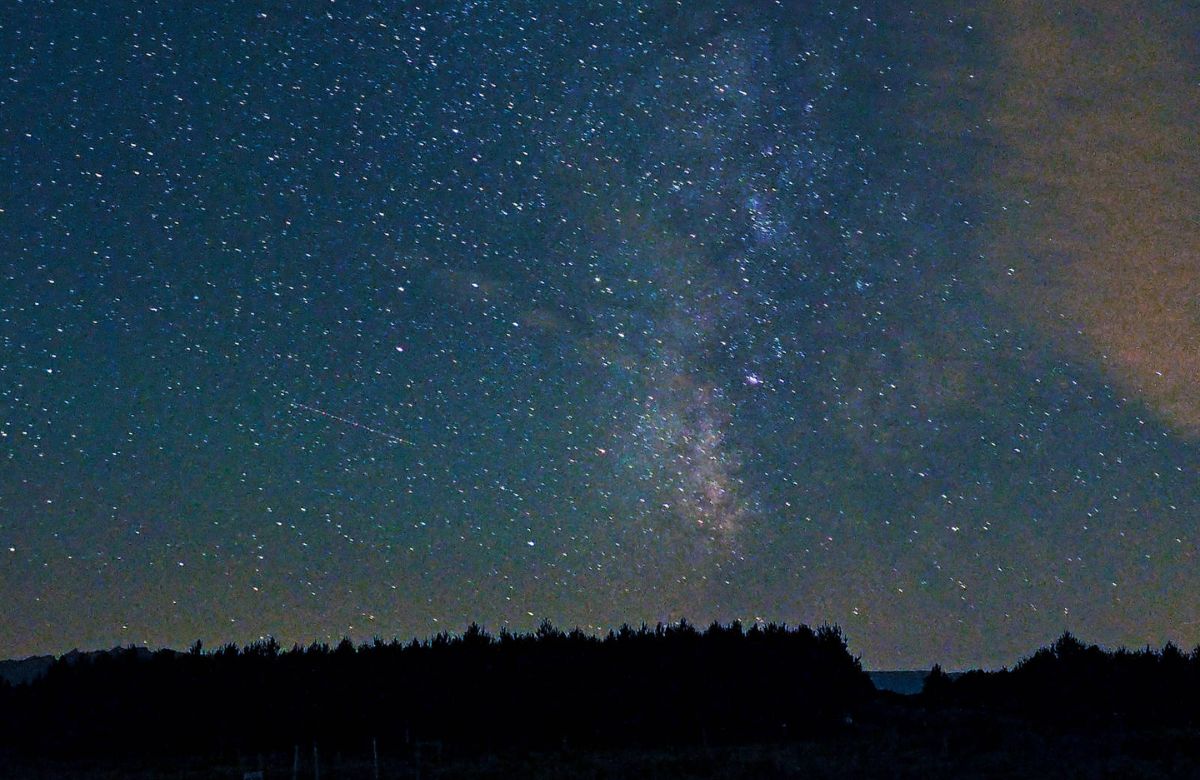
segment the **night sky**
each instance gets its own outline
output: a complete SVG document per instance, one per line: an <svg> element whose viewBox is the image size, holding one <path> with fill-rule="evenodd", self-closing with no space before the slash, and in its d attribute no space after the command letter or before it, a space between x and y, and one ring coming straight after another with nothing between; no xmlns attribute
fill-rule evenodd
<svg viewBox="0 0 1200 780"><path fill-rule="evenodd" d="M1200 35L1200 9L1192 2L1104 3L693 2L166 2L13 0L0 19L0 658L134 643L178 647L276 636L282 643L421 636L469 623L528 630L544 619L594 630L660 620L838 622L869 669L1009 664L1067 629L1108 646L1200 642Z"/></svg>

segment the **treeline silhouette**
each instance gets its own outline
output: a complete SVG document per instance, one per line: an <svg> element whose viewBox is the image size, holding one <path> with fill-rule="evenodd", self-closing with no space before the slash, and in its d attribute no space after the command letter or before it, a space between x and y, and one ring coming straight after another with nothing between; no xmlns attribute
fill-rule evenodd
<svg viewBox="0 0 1200 780"><path fill-rule="evenodd" d="M473 623L461 636L443 633L425 641L319 644L283 650L272 638L240 648L230 644L209 653L198 642L189 652L124 650L53 664L44 677L28 685L0 687L0 747L32 754L45 751L52 755L207 755L291 749L293 745L320 742L321 746L360 745L373 738L393 744L435 740L442 745L491 750L526 749L539 746L700 744L811 736L834 727L875 694L872 684L837 627L712 625L703 631L684 621L670 625L623 627L602 638L577 630L566 633L545 622L535 633L489 633Z"/></svg>
<svg viewBox="0 0 1200 780"><path fill-rule="evenodd" d="M1188 654L1170 642L1160 650L1149 649L1107 651L1094 644L1086 644L1068 632L1048 647L1042 648L1010 670L968 672L953 679L936 666L925 680L921 697L927 705L1003 712L1044 724L1090 727L1106 724L1137 726L1170 725L1180 727L1200 724L1200 645Z"/></svg>

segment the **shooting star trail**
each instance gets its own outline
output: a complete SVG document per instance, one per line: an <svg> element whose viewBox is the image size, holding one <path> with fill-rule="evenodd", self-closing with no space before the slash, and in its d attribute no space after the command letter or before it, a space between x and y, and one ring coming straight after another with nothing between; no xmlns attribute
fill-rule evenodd
<svg viewBox="0 0 1200 780"><path fill-rule="evenodd" d="M318 408L295 402L289 402L290 407L302 410L331 419L351 427L359 429L385 438L394 443L401 444L413 444L411 442L386 431L371 427L351 419L328 412Z"/></svg>

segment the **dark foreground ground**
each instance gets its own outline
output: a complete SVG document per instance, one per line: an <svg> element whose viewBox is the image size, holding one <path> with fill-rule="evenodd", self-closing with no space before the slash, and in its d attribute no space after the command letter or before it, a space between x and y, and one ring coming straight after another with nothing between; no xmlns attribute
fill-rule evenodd
<svg viewBox="0 0 1200 780"><path fill-rule="evenodd" d="M1037 726L1012 718L970 710L929 709L912 699L887 695L863 710L854 722L823 735L767 744L695 744L639 748L562 746L554 750L526 751L457 752L439 743L398 744L379 739L379 778L753 778L776 777L835 778L1200 778L1200 729L1126 728L1118 722L1083 729ZM204 778L243 778L246 771L264 769L264 778L315 778L311 745L301 746L298 772L293 775L295 753L170 759L93 763L81 760L69 762L0 756L0 777L26 779L109 778L197 780ZM375 779L375 765L369 741L360 753L320 751L320 779Z"/></svg>

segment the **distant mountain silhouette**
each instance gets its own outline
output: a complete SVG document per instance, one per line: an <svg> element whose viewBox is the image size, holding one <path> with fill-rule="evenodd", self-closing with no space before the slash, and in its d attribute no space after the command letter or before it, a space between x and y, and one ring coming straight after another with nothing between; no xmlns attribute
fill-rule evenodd
<svg viewBox="0 0 1200 780"><path fill-rule="evenodd" d="M57 660L69 665L84 661L93 660L102 655L110 655L127 652L131 649L144 661L153 657L153 652L146 648L125 648L116 647L110 650L81 651L76 648L61 656L57 657L51 655L33 656L27 658L0 661L0 681L5 681L12 685L22 685L42 678Z"/></svg>
<svg viewBox="0 0 1200 780"><path fill-rule="evenodd" d="M868 674L872 682L879 691L888 691L904 695L915 695L921 693L926 679L931 672L928 670L891 670L887 671L870 671ZM961 676L960 672L948 673L952 679Z"/></svg>
<svg viewBox="0 0 1200 780"><path fill-rule="evenodd" d="M25 684L43 676L56 658L50 655L32 656L24 659L0 661L0 679L14 685Z"/></svg>

